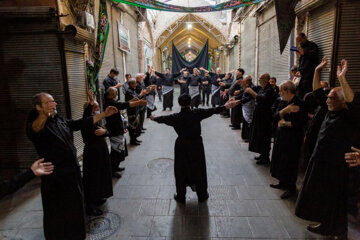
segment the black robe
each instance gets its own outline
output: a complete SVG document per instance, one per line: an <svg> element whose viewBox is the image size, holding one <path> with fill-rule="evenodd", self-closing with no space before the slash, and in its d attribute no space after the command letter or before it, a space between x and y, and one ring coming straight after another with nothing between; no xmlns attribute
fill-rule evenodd
<svg viewBox="0 0 360 240"><path fill-rule="evenodd" d="M211 79L211 85L212 88L216 87L220 87L219 84L220 83L216 80L219 78L221 79L225 77L225 74L218 74L211 72L209 72L209 75ZM216 105L220 105L220 90L213 93L212 91L211 96L211 104L214 108Z"/></svg>
<svg viewBox="0 0 360 240"><path fill-rule="evenodd" d="M87 204L96 204L96 202L102 200L102 199L111 197L113 195L112 178L112 173L110 157L109 153L108 146L105 140L106 134L102 136L96 136L94 131L101 127L98 123L89 128L80 130L85 144L83 154L83 179L85 202ZM83 118L85 119L92 116L92 111L93 105L89 104L87 108L84 111Z"/></svg>
<svg viewBox="0 0 360 240"><path fill-rule="evenodd" d="M251 133L249 141L249 151L256 152L256 153L265 154L265 158L269 154L271 141L272 125L273 118L272 117L272 106L275 100L277 95L276 93L270 84L267 84L264 89L261 88L256 98L255 103L255 107L253 116L253 120L251 124Z"/></svg>
<svg viewBox="0 0 360 240"><path fill-rule="evenodd" d="M306 41L305 43L301 45L304 51L304 55L300 56L299 63L299 70L301 74L301 79L299 84L297 88L297 94L300 99L302 99L306 93L311 92L312 92L312 86L314 73L315 69L319 62L318 57L319 54L318 47L315 43L310 41Z"/></svg>
<svg viewBox="0 0 360 240"><path fill-rule="evenodd" d="M198 198L204 198L207 194L207 181L206 164L204 148L201 133L201 126L200 122L205 119L224 110L224 107L217 107L215 108L190 110L190 108L182 108L180 113L176 113L171 115L157 117L153 120L159 123L164 123L173 127L178 135L175 144L175 162L174 169L177 193L179 197L185 197L186 191L186 186L190 186L195 185L196 187Z"/></svg>
<svg viewBox="0 0 360 240"><path fill-rule="evenodd" d="M287 190L296 192L296 183L298 171L299 159L300 152L302 144L303 136L303 127L306 120L306 116L304 110L303 103L298 97L294 96L292 100L288 103L284 101L281 101L275 114L276 122L280 121L280 111L286 107L290 104L294 104L300 108L299 112L287 114L283 117L285 121L291 122L292 127L278 127L276 133L275 140L272 153L271 162L271 166L270 170L272 177L273 177L279 180L281 184L285 186Z"/></svg>
<svg viewBox="0 0 360 240"><path fill-rule="evenodd" d="M200 93L201 95L200 89L202 82L202 76L198 75L192 75L188 78L187 79L187 84L188 88L192 87L196 87L199 91L199 94L194 97L191 98L191 107L199 108L198 107L200 103L201 99ZM190 89L187 91L190 93L191 93Z"/></svg>
<svg viewBox="0 0 360 240"><path fill-rule="evenodd" d="M185 83L179 83L180 87L180 95L184 94L188 94L189 93L188 89L188 85ZM186 82L188 80L189 76L186 77L182 75L180 78L182 80Z"/></svg>
<svg viewBox="0 0 360 240"><path fill-rule="evenodd" d="M11 178L0 182L0 199L6 195L10 194L17 191L18 189L22 187L28 182L35 177L35 176L31 169L27 169L27 170L16 175Z"/></svg>
<svg viewBox="0 0 360 240"><path fill-rule="evenodd" d="M204 105L206 101L207 106L209 103L209 97L211 93L211 77L209 76L205 77L205 75L202 79L202 104ZM204 83L207 82L207 84Z"/></svg>
<svg viewBox="0 0 360 240"><path fill-rule="evenodd" d="M242 121L242 105L240 104L235 107L231 109L231 124L235 127L240 127L240 125ZM243 91L243 90L240 84L237 84L236 81L244 79L241 77L239 78L237 78L230 88L229 93L230 97L235 97L234 92L238 90Z"/></svg>
<svg viewBox="0 0 360 240"><path fill-rule="evenodd" d="M181 75L181 73L171 74L164 74L157 72L155 72L156 75L160 77L162 86L166 87L173 87L174 78L175 78ZM164 109L173 107L173 95L174 91L172 89L170 92L164 93L164 90L163 93L163 107Z"/></svg>
<svg viewBox="0 0 360 240"><path fill-rule="evenodd" d="M302 187L296 203L295 214L299 217L308 220L322 223L322 234L329 235L341 235L347 233L347 188L349 167L344 158L345 153L351 152L350 146L357 146L356 138L358 137L359 129L357 125L360 120L358 115L359 113L360 99L358 95L351 104L347 104L349 108L338 111L329 111L326 116L321 126L314 151L312 155L307 169ZM314 90L315 97L322 99L326 99L323 89Z"/></svg>
<svg viewBox="0 0 360 240"><path fill-rule="evenodd" d="M54 166L54 172L50 175L42 176L41 189L44 218L43 219L44 232L46 240L53 239L72 239L76 240L81 239L85 239L86 235L85 230L85 216L83 198L83 188L79 164L77 158L77 152L73 142L72 132L93 127L93 117L77 120L67 120L57 115L53 118L49 118L44 127L40 132L36 133L32 130L32 124L37 116L37 111L33 110L30 114L27 123L27 134L29 138L33 143L40 157L45 158L45 162L51 162Z"/></svg>

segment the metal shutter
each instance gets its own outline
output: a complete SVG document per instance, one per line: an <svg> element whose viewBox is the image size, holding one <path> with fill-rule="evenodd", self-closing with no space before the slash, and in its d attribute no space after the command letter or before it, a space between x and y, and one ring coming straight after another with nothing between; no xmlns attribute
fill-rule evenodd
<svg viewBox="0 0 360 240"><path fill-rule="evenodd" d="M268 73L272 76L277 78L277 83L279 84L284 81L289 80L290 58L289 49L289 40L282 54L280 54L280 48L277 25L276 16L259 26L259 45L258 72L258 76L264 73Z"/></svg>
<svg viewBox="0 0 360 240"><path fill-rule="evenodd" d="M331 63L332 55L333 44L333 40L335 21L335 5L333 1L327 4L317 8L310 12L309 18L308 39L314 42L318 45L319 49L319 63L323 56L327 56L328 62L329 62L326 68L322 72L321 76L321 80L329 82L330 78Z"/></svg>
<svg viewBox="0 0 360 240"><path fill-rule="evenodd" d="M2 72L1 73L0 102L1 111L0 130L1 134L0 147L0 167L2 170L7 169L17 169L29 167L34 160L38 159L38 155L25 133L26 121L28 113L32 108L32 98L36 93L45 92L50 93L58 104L57 108L59 113L64 116L65 112L64 81L63 83L61 55L59 48L59 39L57 35L57 19L28 19L24 20L15 18L17 19L0 19L6 27L0 28L2 38L0 50Z"/></svg>
<svg viewBox="0 0 360 240"><path fill-rule="evenodd" d="M340 21L340 25L338 36L339 37L338 41L337 56L336 61L338 65L340 63L341 59L346 58L348 61L349 66L348 67L347 80L352 88L355 90L360 90L360 78L359 80L360 72L360 54L356 51L360 49L360 1L348 0L342 0L341 5ZM337 86L339 84L337 80L336 82Z"/></svg>
<svg viewBox="0 0 360 240"><path fill-rule="evenodd" d="M71 39L65 39L65 51L66 67L68 83L69 88L69 92L71 111L71 118L75 120L82 118L84 107L83 109L84 104L87 99L87 89L86 70L84 50L84 43ZM84 146L80 130L74 133L74 144L77 149L77 153L78 157L82 155Z"/></svg>
<svg viewBox="0 0 360 240"><path fill-rule="evenodd" d="M256 29L256 18L251 16L248 16L244 21L242 25L242 31L240 36L241 38L241 67L244 68L246 76L248 74L250 74L254 79L255 75L255 71L254 69L255 61L255 57Z"/></svg>

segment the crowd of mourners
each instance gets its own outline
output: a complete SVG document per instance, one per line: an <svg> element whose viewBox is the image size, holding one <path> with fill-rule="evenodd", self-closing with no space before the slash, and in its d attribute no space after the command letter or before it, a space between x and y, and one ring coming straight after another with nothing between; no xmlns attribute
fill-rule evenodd
<svg viewBox="0 0 360 240"><path fill-rule="evenodd" d="M308 40L304 34L298 34L297 39L299 45L299 65L291 68L291 81L286 81L277 86L275 77L265 73L260 76L256 85L250 75L246 75L242 68L223 74L218 67L214 73L203 68L183 69L177 73L171 73L169 68L162 74L148 66L146 74L140 73L133 78L129 73L121 84L116 78L119 72L113 68L103 82L103 113L92 91L88 91L88 100L84 106L83 118L78 120L65 119L57 114L55 101L49 93L39 93L33 97L33 109L28 116L26 132L42 159L35 162L29 170L1 183L0 197L15 191L35 176L42 176L41 189L44 217L44 231L46 239L86 239L85 215L97 216L103 214L99 207L113 194L112 178L120 178L125 168L120 166L127 156L126 134L129 133L130 145L137 146L142 144L138 137L145 132L144 123L145 117L174 127L178 135L175 145L175 156L176 202L185 203L186 186L197 192L200 203L208 199L205 156L201 135L200 121L216 113L231 119L231 130L241 130L241 138L249 144L249 151L260 154L255 158L258 165L270 165L270 174L277 182L268 187L283 190L281 199L296 198L295 213L298 217L318 223L307 226L309 231L339 239L347 239L347 214L357 215L358 192L359 188L360 142L360 95L353 92L346 80L348 64L344 58L336 70L339 87L329 88L327 82L320 81L321 72L328 63L326 57L318 62L318 46ZM154 117L156 94L162 103L164 112L173 108L174 78L180 86L180 96L178 100L182 112L168 116ZM72 137L72 131L81 131L84 143L82 173ZM297 185L299 169L307 170L301 184ZM106 140L108 136L110 141L110 151ZM120 90L126 98L122 102Z"/></svg>

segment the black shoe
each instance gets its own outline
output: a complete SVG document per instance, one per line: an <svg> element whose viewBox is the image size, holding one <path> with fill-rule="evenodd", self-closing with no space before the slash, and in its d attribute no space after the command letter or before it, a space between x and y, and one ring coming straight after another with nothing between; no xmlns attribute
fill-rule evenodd
<svg viewBox="0 0 360 240"><path fill-rule="evenodd" d="M268 159L264 159L262 158L256 162L256 164L261 165L263 165L270 164L270 160Z"/></svg>
<svg viewBox="0 0 360 240"><path fill-rule="evenodd" d="M185 204L185 198L179 198L175 193L174 195L174 200L178 202L178 203Z"/></svg>
<svg viewBox="0 0 360 240"><path fill-rule="evenodd" d="M234 127L231 123L229 126L230 127Z"/></svg>
<svg viewBox="0 0 360 240"><path fill-rule="evenodd" d="M130 142L130 145L136 146L141 144L138 142Z"/></svg>
<svg viewBox="0 0 360 240"><path fill-rule="evenodd" d="M207 193L205 197L198 198L198 202L204 202L208 200L209 198L209 194Z"/></svg>
<svg viewBox="0 0 360 240"><path fill-rule="evenodd" d="M103 212L99 209L95 207L90 207L86 209L86 211L87 215L94 216L99 216L103 214Z"/></svg>
<svg viewBox="0 0 360 240"><path fill-rule="evenodd" d="M164 107L162 111L166 111L166 107L165 109Z"/></svg>
<svg viewBox="0 0 360 240"><path fill-rule="evenodd" d="M247 143L250 141L247 139L243 139L244 142Z"/></svg>
<svg viewBox="0 0 360 240"><path fill-rule="evenodd" d="M116 172L112 174L113 179L114 178L118 178L119 180L122 176L122 175Z"/></svg>
<svg viewBox="0 0 360 240"><path fill-rule="evenodd" d="M230 129L234 130L238 130L242 128L238 127L233 127Z"/></svg>
<svg viewBox="0 0 360 240"><path fill-rule="evenodd" d="M191 190L194 192L196 192L196 185L194 184L190 186Z"/></svg>
<svg viewBox="0 0 360 240"><path fill-rule="evenodd" d="M142 141L137 139L135 141L139 143L142 143Z"/></svg>
<svg viewBox="0 0 360 240"><path fill-rule="evenodd" d="M272 188L279 189L284 189L284 186L282 184L278 183L279 184L270 184L271 189Z"/></svg>
<svg viewBox="0 0 360 240"><path fill-rule="evenodd" d="M318 234L322 234L321 224L311 224L307 226L307 230L314 233Z"/></svg>
<svg viewBox="0 0 360 240"><path fill-rule="evenodd" d="M142 128L143 131L144 129L144 131L148 129L144 128Z"/></svg>
<svg viewBox="0 0 360 240"><path fill-rule="evenodd" d="M253 158L256 160L260 160L261 159L261 155L258 156Z"/></svg>
<svg viewBox="0 0 360 240"><path fill-rule="evenodd" d="M119 168L118 167L117 172L121 172L125 170L125 168Z"/></svg>
<svg viewBox="0 0 360 240"><path fill-rule="evenodd" d="M288 191L286 191L279 197L282 199L288 199L294 196L295 196L295 192L287 190Z"/></svg>
<svg viewBox="0 0 360 240"><path fill-rule="evenodd" d="M146 131L141 131L141 134L144 134L145 132Z"/></svg>

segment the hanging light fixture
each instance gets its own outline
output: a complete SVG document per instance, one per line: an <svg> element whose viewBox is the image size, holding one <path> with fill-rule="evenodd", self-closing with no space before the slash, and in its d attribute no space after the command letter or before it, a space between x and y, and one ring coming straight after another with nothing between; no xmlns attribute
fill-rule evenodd
<svg viewBox="0 0 360 240"><path fill-rule="evenodd" d="M187 29L190 30L192 29L192 23L188 22L190 23L187 23Z"/></svg>

